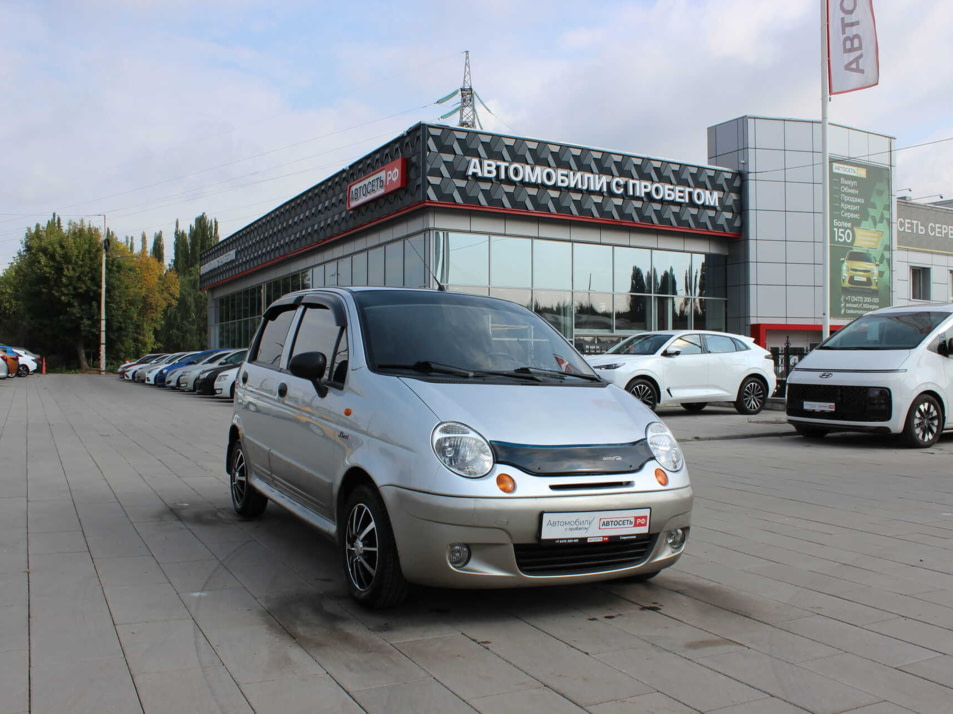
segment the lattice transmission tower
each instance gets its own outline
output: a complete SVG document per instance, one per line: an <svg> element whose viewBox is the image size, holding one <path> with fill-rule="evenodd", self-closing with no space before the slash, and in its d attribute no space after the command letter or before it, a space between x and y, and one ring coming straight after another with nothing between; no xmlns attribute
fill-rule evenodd
<svg viewBox="0 0 953 714"><path fill-rule="evenodd" d="M491 111L472 87L470 67L469 51L465 51L465 63L462 87L435 102L441 104L459 96L459 102L448 112L439 118L444 119L459 111L459 121L458 126L466 128L483 128L477 112L476 101L480 103L486 111L493 115Z"/></svg>

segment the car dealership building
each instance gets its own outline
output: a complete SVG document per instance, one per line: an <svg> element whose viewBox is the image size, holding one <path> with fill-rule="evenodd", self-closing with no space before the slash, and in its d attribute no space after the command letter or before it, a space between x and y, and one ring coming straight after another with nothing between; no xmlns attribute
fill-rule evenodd
<svg viewBox="0 0 953 714"><path fill-rule="evenodd" d="M201 286L209 292L210 346L247 345L264 307L281 294L304 287L359 285L436 287L502 297L526 305L546 318L583 352L595 352L635 331L669 328L717 329L752 335L763 346L809 346L820 340L824 310L821 131L820 122L744 116L709 128L707 166L442 125L419 124L213 246L202 256ZM829 258L830 322L833 329L869 309L918 299L949 300L953 261L952 209L895 200L891 178L895 160L894 138L834 124L829 127L831 244Z"/></svg>

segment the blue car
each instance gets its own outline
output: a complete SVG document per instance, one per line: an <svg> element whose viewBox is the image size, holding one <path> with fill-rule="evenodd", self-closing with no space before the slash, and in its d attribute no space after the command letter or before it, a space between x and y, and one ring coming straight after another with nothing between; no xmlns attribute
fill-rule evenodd
<svg viewBox="0 0 953 714"><path fill-rule="evenodd" d="M167 365L155 374L153 383L159 387L164 387L166 383L166 379L169 373L176 369L193 364L213 354L224 351L220 349L213 349L200 352L189 353L182 357L178 360Z"/></svg>

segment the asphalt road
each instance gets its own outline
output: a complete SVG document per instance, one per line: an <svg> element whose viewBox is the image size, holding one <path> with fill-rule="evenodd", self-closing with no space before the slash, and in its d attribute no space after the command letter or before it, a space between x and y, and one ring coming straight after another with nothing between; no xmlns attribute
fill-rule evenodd
<svg viewBox="0 0 953 714"><path fill-rule="evenodd" d="M723 406L692 415L676 408L661 411L686 453L696 494L693 535L680 563L646 584L614 582L586 586L494 592L417 590L405 606L385 613L365 612L347 597L335 550L319 534L272 504L261 521L240 522L230 509L222 452L231 403L92 376L37 375L0 382L0 712L468 712L759 712L953 712L953 435L930 449L913 452L881 437L840 434L813 443L796 436L777 411L746 418Z"/></svg>

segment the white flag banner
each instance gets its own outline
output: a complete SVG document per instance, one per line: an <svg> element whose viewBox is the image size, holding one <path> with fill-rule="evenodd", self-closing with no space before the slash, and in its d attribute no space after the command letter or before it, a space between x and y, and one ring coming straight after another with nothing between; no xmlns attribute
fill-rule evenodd
<svg viewBox="0 0 953 714"><path fill-rule="evenodd" d="M877 85L879 81L879 59L875 19L873 9L873 0L827 0L829 67L829 91L831 95L854 91Z"/></svg>

